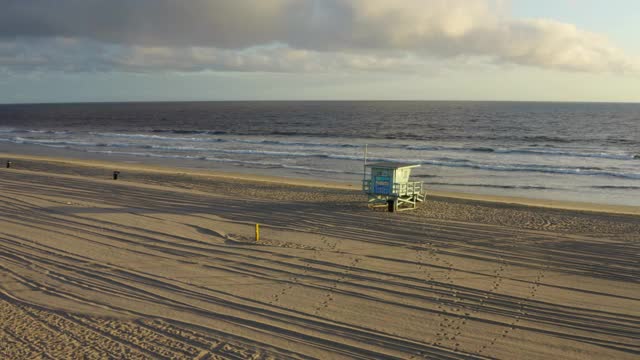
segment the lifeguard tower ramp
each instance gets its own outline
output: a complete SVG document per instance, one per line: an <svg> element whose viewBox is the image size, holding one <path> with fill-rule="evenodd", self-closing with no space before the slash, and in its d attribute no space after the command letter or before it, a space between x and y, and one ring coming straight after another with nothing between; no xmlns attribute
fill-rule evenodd
<svg viewBox="0 0 640 360"><path fill-rule="evenodd" d="M388 207L389 212L415 209L418 203L424 201L426 196L423 190L423 182L417 181L410 181L411 169L421 166L403 163L393 162L380 162L365 165L364 178L362 184L363 190L368 196L368 206L372 208L379 207Z"/></svg>

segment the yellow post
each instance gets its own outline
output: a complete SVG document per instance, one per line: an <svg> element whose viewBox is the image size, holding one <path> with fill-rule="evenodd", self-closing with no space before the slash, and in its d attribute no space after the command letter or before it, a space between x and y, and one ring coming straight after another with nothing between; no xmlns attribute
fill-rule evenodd
<svg viewBox="0 0 640 360"><path fill-rule="evenodd" d="M257 243L260 239L260 230L259 225L260 224L256 223L255 228L255 240Z"/></svg>

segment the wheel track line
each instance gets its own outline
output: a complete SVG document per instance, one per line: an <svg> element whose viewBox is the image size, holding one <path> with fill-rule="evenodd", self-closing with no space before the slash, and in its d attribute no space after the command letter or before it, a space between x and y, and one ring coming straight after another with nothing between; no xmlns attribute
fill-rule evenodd
<svg viewBox="0 0 640 360"><path fill-rule="evenodd" d="M154 298L154 294L141 291L133 286L122 283L116 283L106 277L102 276L100 272L89 272L85 270L80 270L64 263L57 263L44 258L40 258L30 253L26 253L19 255L22 258L30 258L32 261L25 260L31 268L41 269L44 274L63 283L67 283L77 287L83 288L92 291L97 291L108 294L125 296L128 298L135 298L139 300L150 300ZM148 296L139 295L119 289L124 288L145 294ZM71 275L74 271L77 273L87 275L85 278L74 277ZM57 267L62 268L71 272L71 273L63 273L53 270ZM55 267L47 267L42 264L43 262ZM113 285L118 285L118 287L105 285L105 283ZM103 282L99 282L96 280L103 280Z"/></svg>
<svg viewBox="0 0 640 360"><path fill-rule="evenodd" d="M100 353L106 353L112 356L117 356L113 352L106 348L95 342L87 343L87 341L80 338L79 335L72 333L74 331L63 328L59 325L53 324L39 316L35 311L31 310L27 306L23 305L19 305L15 304L16 307L19 308L30 317L36 321L40 322L50 329L53 332L60 333L64 334L73 339L80 345L80 349L84 350L87 348L92 349ZM59 316L54 313L49 313L48 316ZM63 316L59 318L64 319Z"/></svg>
<svg viewBox="0 0 640 360"><path fill-rule="evenodd" d="M276 333L280 330L279 336L290 337L288 336L295 335L291 337L300 341L300 339L296 332L292 333L288 330L283 331L284 329L262 323L256 329L260 329L263 331L269 330L263 328L267 327L270 329L269 333ZM227 316L222 314L217 314L219 319L223 321L231 321L233 324L233 319L237 320L241 320L238 324L246 323L247 321L239 318ZM362 351L369 352L362 348L354 347L350 345L342 344L336 348L332 348L333 351L339 347L353 349L348 352L352 355L354 355L353 350L357 353ZM320 343L314 343L308 342L309 345L318 346L322 343L327 342L331 343L332 341L328 339L315 337L316 341L320 341ZM211 315L210 311L201 309L199 310L190 305L182 304L180 307L186 306L186 309L193 308L194 310L203 311ZM47 291L56 296L55 292L45 288L40 288L41 291ZM77 301L94 304L94 303L74 297L73 298ZM358 339L358 336L355 337L351 334L355 341L368 341L364 339ZM62 292L56 294L60 296L69 294ZM397 340L396 341L388 344L388 345L395 344L393 347L397 346ZM377 342L379 342L383 339L378 337L382 334L378 334ZM128 311L124 311L130 315L134 315L135 314ZM400 346L399 351L408 351L401 347ZM248 320L248 323L254 323L256 321ZM116 308L109 307L114 311ZM343 333L344 336L350 333ZM223 318L228 318L231 320L226 320ZM333 333L324 331L328 334ZM374 333L369 332L372 336ZM124 309L118 309L121 311ZM315 330L321 330L320 328ZM291 335L286 335L288 333Z"/></svg>
<svg viewBox="0 0 640 360"><path fill-rule="evenodd" d="M265 349L266 352L278 354L278 358L306 358L307 356L285 349L275 347L233 334L223 333L218 330L206 328L197 325L184 323L176 320L153 318L155 319L144 319L139 321L149 327L156 329L161 332L166 332L172 334L178 333L176 336L186 339L192 339L184 341L193 341L204 344L211 344L208 348L214 353L222 347L227 344L238 347L245 347ZM215 333L217 337L211 337L210 333ZM196 331L201 329L201 332Z"/></svg>
<svg viewBox="0 0 640 360"><path fill-rule="evenodd" d="M438 251L431 242L425 241L421 241L415 249L417 262L418 271L425 274L430 287L433 291L434 287L435 279L429 268L431 267L431 263L425 266L424 262L425 260L423 255L425 244L427 247L427 253L429 254L431 261L435 262ZM439 340L443 325L443 321L441 320L436 327L437 327L436 337L432 341L427 342L439 347L442 345ZM416 353L407 358L411 360L418 358L425 358L430 355L421 351ZM438 310L441 308L440 302L444 293L438 292L435 298ZM442 316L442 311L437 311L437 315L438 317ZM454 353L458 351L458 349L453 349Z"/></svg>
<svg viewBox="0 0 640 360"><path fill-rule="evenodd" d="M127 347L133 349L138 352L155 359L170 359L154 351L149 350L119 336L115 335L94 322L74 314L61 314L63 317L79 326L85 327L102 336L103 337L110 339L123 347Z"/></svg>
<svg viewBox="0 0 640 360"><path fill-rule="evenodd" d="M314 248L312 256L310 260L308 259L303 260L305 264L302 272L296 275L295 272L288 280L289 284L277 293L273 295L270 304L274 305L278 304L281 299L296 285L300 285L301 281L300 280L305 278L311 270L312 262L319 258L320 249ZM321 239L322 244L328 248L328 251L333 251L337 245L337 241L332 243L327 240L326 237L322 236Z"/></svg>
<svg viewBox="0 0 640 360"><path fill-rule="evenodd" d="M17 338L1 327L0 328L0 358L7 359L17 358L24 359L28 358L31 359L36 357L32 354L35 350L27 344L22 342Z"/></svg>
<svg viewBox="0 0 640 360"><path fill-rule="evenodd" d="M360 329L365 331L367 335L368 334L376 334L377 332L364 328L360 328ZM367 342L371 341L371 339L363 338L360 339L359 337L355 340ZM347 333L343 333L343 336L349 336L353 337L357 334L350 334L348 331ZM319 328L316 326L315 330L318 331L325 332L328 331L322 328ZM308 327L312 324L303 322L299 325ZM340 325L342 326L349 326L352 330L349 331L353 331L352 325L348 324ZM333 333L339 328L334 328L334 330L330 331L329 332L329 333ZM383 339L379 338L376 341L380 342ZM327 325L329 324L325 324L317 323L319 325ZM390 335L384 334L381 335L383 335L388 337ZM282 314L277 315L282 317ZM257 309L260 310L262 309Z"/></svg>
<svg viewBox="0 0 640 360"><path fill-rule="evenodd" d="M488 292L491 293L498 290L499 285L499 279L501 283L503 278L503 274L508 266L509 265L504 256L500 254L499 257L500 261L500 265L495 272L496 277L492 287ZM485 299L489 299L489 293L485 298L480 301L479 306L473 313L465 313L465 316L469 317L473 314L476 314L484 307ZM521 245L522 241L522 237L516 236L515 240L510 246L511 249L515 250ZM481 345L479 349L476 349L475 354L481 354L488 349L488 345L486 343ZM512 329L520 320L521 314L518 314L512 324L506 329ZM488 344L493 345L497 340L497 338L492 338L488 343ZM519 312L522 310L521 305L523 303L519 303L520 307ZM504 336L509 333L503 333Z"/></svg>
<svg viewBox="0 0 640 360"><path fill-rule="evenodd" d="M263 260L262 258L255 256L247 255L239 253L226 251L222 251L218 249L212 249L198 248L188 247L191 249L196 249L202 251L202 250L210 252L217 252L221 254L228 255L243 257L248 257L254 260ZM167 241L161 241L161 243L166 244L170 244L174 247L168 249L174 250L173 249L180 246L184 246L184 245L171 242ZM114 238L121 241L126 241L137 245L141 245L140 243L128 241L121 238ZM97 242L95 243L103 244L102 242L98 242L94 240L90 240L83 238L79 238L88 241ZM277 262L277 264L282 265L290 265L292 264L281 262ZM92 236L97 234L95 232L91 232ZM75 236L64 233L63 235ZM194 253L194 255L201 255L198 253ZM149 244L144 245L148 248ZM101 234L99 235L105 236L105 234ZM79 229L74 229L75 230L81 230ZM142 253L145 254L150 254L148 253Z"/></svg>
<svg viewBox="0 0 640 360"><path fill-rule="evenodd" d="M88 327L98 333L109 338L125 347L132 347L145 354L154 358L157 358L157 354L148 351L143 348L123 339L113 335L105 331L100 329L98 325L93 325L90 321L74 315L69 314L59 313L58 315L80 326ZM110 309L110 310L133 315L133 314L126 310L122 309L118 309L83 299L74 296L70 296L69 293L61 291L53 291L42 285L38 285L29 281L20 281L25 285L48 293L51 295L69 298L78 302ZM8 298L16 302L22 302L5 292L0 289L0 294L4 294ZM12 275L17 275L12 272L11 271ZM50 328L51 331L55 330Z"/></svg>
<svg viewBox="0 0 640 360"><path fill-rule="evenodd" d="M68 314L62 314L63 317L67 315ZM69 320L72 321L73 321L73 319ZM76 319L75 316L74 319Z"/></svg>
<svg viewBox="0 0 640 360"><path fill-rule="evenodd" d="M435 345L444 346L444 343L448 340L456 340L449 337L449 329L456 325L459 319L463 323L467 321L458 316L454 317L450 317L450 314L455 314L460 312L460 307L456 305L459 300L457 297L457 291L451 278L454 267L452 263L445 259L441 259L438 255L438 249L434 247L434 261L443 263L447 269L444 275L446 282L444 286L447 291L440 294L437 301L437 307L439 311L438 316L441 319L437 326L437 331L434 339L432 340ZM443 299L449 296L453 297L453 300L447 299L448 301L443 303ZM458 349L454 347L456 352Z"/></svg>
<svg viewBox="0 0 640 360"><path fill-rule="evenodd" d="M282 264L281 262L280 264Z"/></svg>
<svg viewBox="0 0 640 360"><path fill-rule="evenodd" d="M494 280L491 285L490 290L488 290L485 296L481 298L478 303L478 307L474 309L470 308L464 314L464 319L457 329L456 336L462 336L464 332L465 326L470 317L473 316L477 317L476 315L484 306L486 300L491 299L494 294L498 289L503 280L503 275L507 269L508 265L502 256L499 256L498 259L500 263L497 270L494 271L495 276ZM456 342L455 346L456 350L461 344Z"/></svg>
<svg viewBox="0 0 640 360"><path fill-rule="evenodd" d="M336 299L332 296L336 291L338 289L338 285L346 279L349 274L353 271L362 259L359 257L352 257L351 260L347 266L347 269L336 279L332 282L324 296L324 300L323 300L315 306L314 313L313 311L314 316L319 316L320 312L328 308L331 303Z"/></svg>
<svg viewBox="0 0 640 360"><path fill-rule="evenodd" d="M545 269L541 269L538 273L533 285L531 286L528 294L525 298L518 303L519 307L519 315L507 325L505 325L503 330L501 334L496 336L486 343L480 347L480 349L476 350L479 354L493 347L500 338L504 338L515 329L518 324L521 320L521 318L528 316L528 314L525 310L526 302L534 298L540 285L541 280L544 276Z"/></svg>
<svg viewBox="0 0 640 360"><path fill-rule="evenodd" d="M48 359L56 360L54 356L53 356L44 349L39 346L33 342L29 341L26 341L22 338L16 334L9 328L6 322L2 328L5 334L16 342L21 344L27 348L31 351L41 355ZM24 317L20 319L11 319L8 321L20 321L20 320L24 321ZM0 292L0 299L3 300L2 292ZM17 308L13 307L11 311L15 312ZM29 327L29 330L32 331L31 327ZM44 328L48 331L50 329Z"/></svg>
<svg viewBox="0 0 640 360"><path fill-rule="evenodd" d="M56 358L49 354L46 350L42 349L38 346L32 343L23 341L15 334L11 331L5 328L4 332L15 341L20 343L26 346L32 351L38 354L36 355L39 356L43 356L47 359L56 360ZM35 356L31 358L38 358Z"/></svg>
<svg viewBox="0 0 640 360"><path fill-rule="evenodd" d="M157 353L169 358L180 358L186 356L194 357L203 350L181 342L174 338L165 336L164 334L153 331L139 325L138 321L123 323L118 323L108 319L98 319L96 322L101 328L116 336L147 350L151 352Z"/></svg>
<svg viewBox="0 0 640 360"><path fill-rule="evenodd" d="M174 328L169 324L164 322L163 326L155 324L161 320L151 320L144 319L136 321L138 325L152 331L188 344L200 350L211 351L220 345L223 341L218 339L212 340L207 339L203 335L191 332L191 338L183 334L188 332L186 329Z"/></svg>
<svg viewBox="0 0 640 360"><path fill-rule="evenodd" d="M126 310L112 307L102 303L98 303L84 298L79 297L71 293L57 289L52 288L49 286L32 281L20 275L16 272L0 264L0 269L6 272L16 281L33 290L42 292L52 296L56 296L81 303L87 305L115 312L119 313L123 313L130 316L135 314ZM0 294L4 294L6 297L18 302L25 302L17 298L0 288ZM30 305L35 306L35 304L31 304Z"/></svg>

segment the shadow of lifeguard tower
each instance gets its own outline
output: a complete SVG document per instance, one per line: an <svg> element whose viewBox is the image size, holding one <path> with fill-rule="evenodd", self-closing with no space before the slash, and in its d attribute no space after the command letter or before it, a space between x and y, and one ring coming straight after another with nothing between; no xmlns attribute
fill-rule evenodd
<svg viewBox="0 0 640 360"><path fill-rule="evenodd" d="M368 205L370 208L383 207L387 207L390 212L415 209L418 203L424 201L426 196L423 190L423 182L419 181L409 181L411 169L421 166L403 163L393 162L380 162L365 165L364 179L362 183L364 192L368 195Z"/></svg>

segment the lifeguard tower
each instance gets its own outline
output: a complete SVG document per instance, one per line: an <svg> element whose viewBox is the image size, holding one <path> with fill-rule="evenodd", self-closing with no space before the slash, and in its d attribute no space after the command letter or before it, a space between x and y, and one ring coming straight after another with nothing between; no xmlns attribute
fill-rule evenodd
<svg viewBox="0 0 640 360"><path fill-rule="evenodd" d="M423 192L423 182L417 181L409 181L411 169L421 166L403 163L393 162L380 162L378 163L365 164L364 178L362 183L364 192L368 195L368 204L370 208L381 207L388 207L389 212L415 209L418 202L423 202L426 196Z"/></svg>

